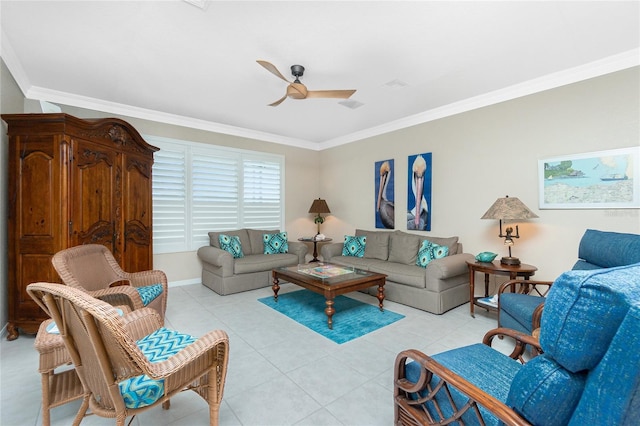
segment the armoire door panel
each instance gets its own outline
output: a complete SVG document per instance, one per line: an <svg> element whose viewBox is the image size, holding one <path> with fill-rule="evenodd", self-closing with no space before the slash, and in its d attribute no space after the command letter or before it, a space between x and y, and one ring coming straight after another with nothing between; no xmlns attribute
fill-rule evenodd
<svg viewBox="0 0 640 426"><path fill-rule="evenodd" d="M73 245L92 243L102 244L106 246L112 251L116 251L116 241L118 237L117 227L119 207L116 197L118 192L117 185L119 170L117 152L109 151L98 145L82 141L74 140L71 180L72 196L72 237Z"/></svg>

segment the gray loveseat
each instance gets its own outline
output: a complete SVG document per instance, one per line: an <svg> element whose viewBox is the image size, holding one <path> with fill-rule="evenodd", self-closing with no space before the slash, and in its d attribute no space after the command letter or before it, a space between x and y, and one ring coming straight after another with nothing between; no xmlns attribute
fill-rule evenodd
<svg viewBox="0 0 640 426"><path fill-rule="evenodd" d="M385 299L404 304L439 315L469 301L469 273L466 261L474 261L474 255L462 252L462 245L458 241L458 237L442 238L412 234L400 231L367 231L357 229L355 236L366 236L364 257L342 256L343 243L326 244L321 249L321 254L325 262L354 267L388 275L385 287ZM416 265L417 254L420 246L425 239L441 246L448 246L449 256L433 260L424 268ZM377 289L369 289L372 295L377 294Z"/></svg>
<svg viewBox="0 0 640 426"><path fill-rule="evenodd" d="M233 231L209 232L210 245L202 247L198 250L197 254L203 265L202 274L202 283L220 295L226 295L255 289L271 285L271 270L278 267L291 266L304 263L308 248L304 243L288 241L288 253L264 254L263 234L278 234L278 230L265 230L242 229ZM219 237L222 234L239 237L244 257L236 258L229 252L220 248Z"/></svg>

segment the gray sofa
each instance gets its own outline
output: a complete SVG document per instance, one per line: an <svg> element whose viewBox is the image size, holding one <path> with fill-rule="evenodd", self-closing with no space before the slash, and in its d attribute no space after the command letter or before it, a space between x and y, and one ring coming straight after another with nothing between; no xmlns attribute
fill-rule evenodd
<svg viewBox="0 0 640 426"><path fill-rule="evenodd" d="M271 284L271 270L278 267L291 266L304 263L308 248L304 243L288 241L288 253L270 254L264 254L263 234L272 234L280 231L274 230L241 229L232 231L214 232L209 232L210 245L202 247L198 250L197 254L203 265L202 274L202 283L220 295L226 295L261 288ZM239 237L244 257L234 258L231 253L220 248L219 239L220 234Z"/></svg>
<svg viewBox="0 0 640 426"><path fill-rule="evenodd" d="M368 270L388 275L385 287L385 299L410 306L436 314L440 314L469 301L469 272L466 261L474 261L474 255L463 252L462 244L458 242L458 237L443 238L408 233L400 231L368 231L357 229L355 236L366 236L364 257L342 256L343 243L326 244L321 249L321 254L325 262ZM424 239L449 248L449 255L439 259L434 259L424 268L416 265L417 254L421 244ZM371 295L377 294L377 289L368 289Z"/></svg>

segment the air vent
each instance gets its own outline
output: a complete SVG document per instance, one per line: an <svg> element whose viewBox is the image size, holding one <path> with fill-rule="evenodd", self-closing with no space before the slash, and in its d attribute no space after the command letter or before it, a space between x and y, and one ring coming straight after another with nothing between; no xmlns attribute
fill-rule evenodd
<svg viewBox="0 0 640 426"><path fill-rule="evenodd" d="M394 79L384 84L384 86L390 87L393 88L399 88L404 87L408 85L407 83L398 79Z"/></svg>
<svg viewBox="0 0 640 426"><path fill-rule="evenodd" d="M186 2L203 10L206 10L209 6L211 0L183 0Z"/></svg>
<svg viewBox="0 0 640 426"><path fill-rule="evenodd" d="M359 107L364 105L363 103L355 100L351 100L347 99L349 100L339 101L338 103L348 108L353 109L359 108Z"/></svg>

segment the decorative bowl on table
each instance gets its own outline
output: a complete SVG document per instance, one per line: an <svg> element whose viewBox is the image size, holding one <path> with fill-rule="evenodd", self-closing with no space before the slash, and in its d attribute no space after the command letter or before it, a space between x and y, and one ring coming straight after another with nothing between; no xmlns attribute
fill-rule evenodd
<svg viewBox="0 0 640 426"><path fill-rule="evenodd" d="M497 255L496 253L488 252L482 252L475 256L476 261L485 263L489 263L493 261L496 257Z"/></svg>

